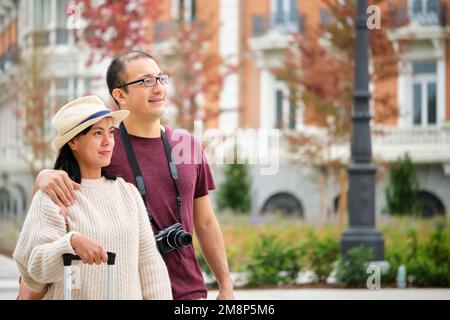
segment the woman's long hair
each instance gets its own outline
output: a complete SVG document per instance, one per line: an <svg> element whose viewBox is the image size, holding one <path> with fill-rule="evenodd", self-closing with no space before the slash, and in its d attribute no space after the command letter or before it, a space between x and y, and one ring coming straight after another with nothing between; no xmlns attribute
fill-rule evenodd
<svg viewBox="0 0 450 320"><path fill-rule="evenodd" d="M79 165L72 151L67 142L60 150L59 154L55 162L54 167L55 170L62 170L66 171L68 175L71 179L77 183L81 183L81 173ZM107 179L112 180L116 180L117 177L113 175L108 173L102 167L101 171L101 175ZM91 130L92 126L89 126L78 134L76 137L80 135L85 135Z"/></svg>

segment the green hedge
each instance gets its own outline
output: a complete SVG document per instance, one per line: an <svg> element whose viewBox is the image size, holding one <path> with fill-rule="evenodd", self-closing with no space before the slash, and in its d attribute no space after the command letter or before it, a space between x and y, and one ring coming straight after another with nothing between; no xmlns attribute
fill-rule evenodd
<svg viewBox="0 0 450 320"><path fill-rule="evenodd" d="M339 253L340 232L333 226L314 227L292 222L267 221L260 224L245 223L242 219L237 225L225 224L223 228L231 271L246 273L248 287L263 286L272 286L282 284L294 284L299 271L314 271L317 281L324 283L338 261L336 278L342 284L348 286L365 286L368 277L367 264L374 256L364 247L354 248L345 259ZM432 220L414 219L395 217L388 220L378 226L385 238L385 258L390 264L389 272L382 274L381 281L384 285L395 286L398 268L402 265L406 266L408 285L418 287L450 287L450 230L447 218L436 218ZM203 271L209 272L207 265L201 257Z"/></svg>
<svg viewBox="0 0 450 320"><path fill-rule="evenodd" d="M248 277L247 282L247 286L252 287L265 285L294 284L298 274L301 270L300 261L300 255L301 249L297 246L278 240L275 235L264 235L254 245L252 253L243 268L247 273Z"/></svg>

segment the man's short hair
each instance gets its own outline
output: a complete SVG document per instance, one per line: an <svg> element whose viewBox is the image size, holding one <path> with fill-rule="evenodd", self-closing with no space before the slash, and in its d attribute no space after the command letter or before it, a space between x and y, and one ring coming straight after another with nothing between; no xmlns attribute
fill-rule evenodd
<svg viewBox="0 0 450 320"><path fill-rule="evenodd" d="M117 100L113 97L112 92L115 88L121 87L124 83L125 71L126 71L125 64L131 61L141 58L148 58L156 61L153 56L146 52L137 50L133 50L125 53L119 56L112 60L107 70L106 79L109 92L118 106L120 105ZM124 89L126 93L128 88L124 87Z"/></svg>

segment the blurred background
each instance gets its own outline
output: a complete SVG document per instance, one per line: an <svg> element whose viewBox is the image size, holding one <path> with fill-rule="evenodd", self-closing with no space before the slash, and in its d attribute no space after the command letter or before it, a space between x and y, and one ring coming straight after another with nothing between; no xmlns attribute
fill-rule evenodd
<svg viewBox="0 0 450 320"><path fill-rule="evenodd" d="M340 236L348 225L347 210L348 176L355 62L355 26L356 0L137 0L0 0L0 254L11 255L27 209L34 180L41 169L52 167L55 157L49 144L55 134L49 123L54 113L69 100L88 94L99 95L113 110L115 106L107 90L105 72L112 57L131 49L147 50L155 57L163 71L171 75L165 122L172 126L194 131L194 121L202 121L204 129L215 129L227 136L233 136L237 130L280 130L277 172L271 175L261 175L261 164L239 163L225 165L212 163L217 189L212 194L227 246L230 266L237 286L309 285L314 286L366 286L366 262L373 260L373 253L363 248L353 250L349 264L343 264L339 249ZM375 208L377 227L385 238L385 259L389 264L382 277L383 285L448 287L450 283L450 91L450 0L373 0L368 3L376 5L370 30L370 101L373 162L377 165ZM208 282L214 286L208 267L197 249ZM213 158L216 148L204 139L207 155Z"/></svg>

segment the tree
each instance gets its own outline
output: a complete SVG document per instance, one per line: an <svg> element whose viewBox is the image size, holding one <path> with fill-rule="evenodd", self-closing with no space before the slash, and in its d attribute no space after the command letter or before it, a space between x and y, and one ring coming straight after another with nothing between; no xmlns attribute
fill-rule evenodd
<svg viewBox="0 0 450 320"><path fill-rule="evenodd" d="M203 18L192 21L185 21L181 18L176 21L167 22L167 11L171 2L164 0L127 0L121 1L105 0L100 2L89 0L77 0L74 2L80 6L85 25L81 33L76 32L78 42L85 42L96 53L100 53L100 59L110 56L114 56L129 50L138 49L151 51L153 45L158 37L162 37L165 42L170 44L170 54L163 53L159 56L155 56L162 68L170 74L172 79L173 92L169 92L169 99L176 108L177 114L176 119L177 125L192 131L194 120L204 120L208 126L214 126L220 113L219 100L224 80L227 75L234 72L234 68L224 62L221 56L215 49L216 37L219 25L217 12L207 12ZM157 34L161 25L169 26L162 34ZM183 13L178 16L183 17Z"/></svg>
<svg viewBox="0 0 450 320"><path fill-rule="evenodd" d="M75 0L74 3L80 8L82 17L85 24L80 32L75 29L75 35L78 42L85 42L92 49L91 58L87 63L92 63L94 58L94 53L100 54L100 59L111 56L114 56L129 50L138 49L147 49L151 39L150 36L151 21L155 20L161 15L163 6L166 4L166 0L125 0L121 1L107 0L100 1L86 0ZM74 6L68 6L68 14L73 14Z"/></svg>
<svg viewBox="0 0 450 320"><path fill-rule="evenodd" d="M165 37L170 43L170 53L162 57L161 64L171 75L173 79L172 84L174 90L170 95L170 101L176 108L176 124L193 132L194 120L201 120L205 122L207 127L214 127L221 110L219 105L220 95L226 77L235 72L236 68L233 64L225 62L214 46L220 25L211 18L206 20L188 22L181 20L172 23Z"/></svg>
<svg viewBox="0 0 450 320"><path fill-rule="evenodd" d="M9 88L10 95L14 101L18 101L18 107L14 113L20 123L21 141L24 147L19 149L20 155L27 165L34 180L41 169L49 166L49 162L52 158L52 151L50 146L50 142L54 136L49 121L53 114L53 108L49 107L51 102L48 93L52 77L47 74L48 56L42 49L33 49L32 51L23 56L18 65L17 75L27 75L19 81L12 81L13 87Z"/></svg>
<svg viewBox="0 0 450 320"><path fill-rule="evenodd" d="M419 183L416 173L415 167L408 153L407 152L404 156L399 158L391 164L389 172L390 172L389 184L385 192L387 203L387 211L392 214L407 215L414 214L416 215L420 213L421 207L418 199Z"/></svg>
<svg viewBox="0 0 450 320"><path fill-rule="evenodd" d="M250 191L251 183L248 166L244 164L237 163L236 157L232 164L227 164L224 168L224 182L219 185L217 196L217 204L219 211L228 208L236 212L243 213L248 213L251 207Z"/></svg>
<svg viewBox="0 0 450 320"><path fill-rule="evenodd" d="M354 27L356 12L356 1L348 0L344 1L328 0L322 0L323 7L330 12L333 23L322 25L317 29L312 28L308 25L306 32L293 34L293 46L286 51L282 68L273 70L279 79L286 83L290 93L287 99L299 106L303 106L305 124L317 126L321 128L322 135L311 135L303 133L291 133L288 137L295 151L301 153L305 162L319 164L322 173L327 178L320 181L332 181L332 177L338 172L341 188L340 200L344 200L346 196L344 187L346 184L345 163L330 154L332 147L348 143L351 131L351 118L353 103L355 31ZM398 71L397 65L398 56L387 36L388 26L392 26L399 20L395 19L398 8L394 7L384 8L383 11L383 28L370 30L370 52L373 71L370 76L372 82L378 83L397 76ZM384 122L396 118L398 111L395 104L395 97L380 90L375 90L373 97L375 109L373 117L376 122ZM383 0L372 0L372 4L382 5ZM347 210L342 205L340 211ZM331 203L330 199L326 199L326 203Z"/></svg>

